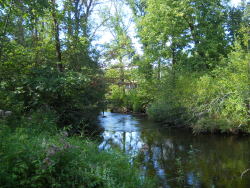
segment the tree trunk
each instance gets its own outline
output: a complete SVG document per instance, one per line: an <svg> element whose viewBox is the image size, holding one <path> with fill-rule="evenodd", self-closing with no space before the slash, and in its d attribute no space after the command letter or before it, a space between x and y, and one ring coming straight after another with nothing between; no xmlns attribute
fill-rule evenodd
<svg viewBox="0 0 250 188"><path fill-rule="evenodd" d="M123 93L124 97L125 95L125 81L124 66L122 60L122 59L123 58L119 57L120 71L120 77L121 85Z"/></svg>
<svg viewBox="0 0 250 188"><path fill-rule="evenodd" d="M161 78L161 62L162 61L158 60L158 70L157 79L160 80Z"/></svg>
<svg viewBox="0 0 250 188"><path fill-rule="evenodd" d="M53 21L54 25L54 33L55 41L55 45L57 56L58 64L57 62L57 67L58 71L63 72L62 58L61 49L59 33L60 29L59 30L59 25L58 20L56 14L56 7L55 0L52 0L53 7L52 14Z"/></svg>
<svg viewBox="0 0 250 188"><path fill-rule="evenodd" d="M172 85L174 89L176 86L176 77L175 73L176 69L175 71L176 67L176 51L175 47L173 47L171 48L172 52Z"/></svg>
<svg viewBox="0 0 250 188"><path fill-rule="evenodd" d="M250 118L250 84L249 85L248 88L248 94L247 105L248 115ZM249 82L250 83L250 59L248 61L248 84ZM250 40L248 40L248 45L247 43L248 47L247 48L248 54L250 54Z"/></svg>
<svg viewBox="0 0 250 188"><path fill-rule="evenodd" d="M7 25L8 27L10 17L12 10L12 6L14 5L13 0L12 0L10 5L9 12L8 11L4 26L3 31L0 35L0 62L2 57L3 51L3 44L4 38L6 34L7 30Z"/></svg>

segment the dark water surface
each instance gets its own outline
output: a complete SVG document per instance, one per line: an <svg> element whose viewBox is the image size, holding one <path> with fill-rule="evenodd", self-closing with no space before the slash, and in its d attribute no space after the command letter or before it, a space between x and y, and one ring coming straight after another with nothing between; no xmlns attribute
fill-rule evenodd
<svg viewBox="0 0 250 188"><path fill-rule="evenodd" d="M179 129L172 129L161 126L144 118L128 115L115 113L105 112L105 118L100 117L100 124L105 130L103 133L103 140L99 147L101 149L106 149L118 147L138 160L141 168L141 172L157 178L162 187L207 187L244 188L250 188L250 171L246 172L241 178L242 173L250 167L250 137L225 136L221 135L193 135L190 131Z"/></svg>

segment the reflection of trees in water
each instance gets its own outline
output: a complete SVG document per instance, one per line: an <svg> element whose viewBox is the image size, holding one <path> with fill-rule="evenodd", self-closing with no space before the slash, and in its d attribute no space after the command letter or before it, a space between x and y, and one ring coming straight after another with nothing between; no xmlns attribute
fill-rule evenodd
<svg viewBox="0 0 250 188"><path fill-rule="evenodd" d="M160 177L163 182L166 181L166 169L168 169L167 160L171 159L174 161L175 156L178 151L174 151L179 147L175 147L171 139L160 137L156 131L152 132L148 130L140 132L119 132L105 131L103 135L104 141L100 146L101 149L108 149L115 146L118 146L129 154L133 156L138 156L139 162L140 160L141 168L146 170L148 174L152 176L156 176Z"/></svg>
<svg viewBox="0 0 250 188"><path fill-rule="evenodd" d="M150 130L143 130L142 133L141 137L144 143L146 143L147 147L143 150L142 151L139 157L141 163L147 171L149 175L159 177L163 185L167 186L168 184L168 178L173 179L168 175L172 174L175 174L173 170L169 171L171 169L176 169L171 167L175 162L176 156L176 155L179 151L178 150L179 147L176 146L171 137L164 137L160 134L159 130L152 131Z"/></svg>
<svg viewBox="0 0 250 188"><path fill-rule="evenodd" d="M189 133L179 133L168 131L156 130L158 129L150 130L145 129L138 132L106 131L103 133L104 141L100 146L101 149L108 149L112 147L119 147L125 151L133 157L138 156L137 160L138 160L144 172L152 176L157 176L163 184L172 187L192 186L195 187L249 187L250 180L248 175L241 180L240 175L245 169L250 167L248 150L250 141L248 139L238 142L236 138L232 137L219 137L208 135L194 136ZM177 177L182 177L184 181L178 181ZM181 173L179 169L183 170L183 178ZM180 163L177 163L177 159L180 159Z"/></svg>
<svg viewBox="0 0 250 188"><path fill-rule="evenodd" d="M139 132L135 132L113 131L106 131L103 133L104 141L100 144L99 148L102 149L109 149L113 146L115 145L119 146L122 150L133 156L136 156L140 150L140 149L142 145L142 141Z"/></svg>

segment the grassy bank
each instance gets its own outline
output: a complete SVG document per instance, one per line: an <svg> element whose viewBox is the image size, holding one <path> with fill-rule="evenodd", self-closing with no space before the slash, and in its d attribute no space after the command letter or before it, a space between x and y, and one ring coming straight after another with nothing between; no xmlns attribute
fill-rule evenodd
<svg viewBox="0 0 250 188"><path fill-rule="evenodd" d="M23 118L17 122L13 117L8 117L12 119L1 119L0 122L0 186L4 188L11 187L72 187L101 188L108 188L127 187L131 188L148 187L154 187L152 181L144 177L141 177L139 171L136 167L136 163L132 166L129 162L128 156L123 154L118 151L99 151L96 143L84 137L74 136L69 137L66 131L57 131L54 117L48 114L35 113L30 118Z"/></svg>

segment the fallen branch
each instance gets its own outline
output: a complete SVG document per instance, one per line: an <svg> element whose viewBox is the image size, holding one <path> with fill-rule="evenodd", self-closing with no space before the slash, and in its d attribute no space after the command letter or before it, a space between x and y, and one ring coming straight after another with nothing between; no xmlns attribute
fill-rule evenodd
<svg viewBox="0 0 250 188"><path fill-rule="evenodd" d="M241 174L241 180L245 174L249 171L250 171L250 169L248 169L244 170Z"/></svg>

